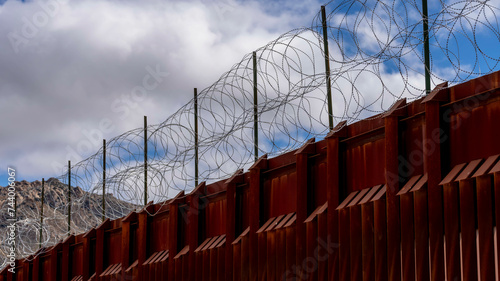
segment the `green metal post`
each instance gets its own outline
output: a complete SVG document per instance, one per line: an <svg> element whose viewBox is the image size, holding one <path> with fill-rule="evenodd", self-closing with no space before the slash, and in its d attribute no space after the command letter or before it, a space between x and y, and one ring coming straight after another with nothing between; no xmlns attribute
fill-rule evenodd
<svg viewBox="0 0 500 281"><path fill-rule="evenodd" d="M102 221L106 220L105 219L105 211L106 205L105 201L106 187L106 141L107 140L103 139L103 181L103 185L102 204Z"/></svg>
<svg viewBox="0 0 500 281"><path fill-rule="evenodd" d="M44 187L45 183L44 178L42 178L41 197L41 207L40 220L40 224L39 243L39 247L40 249L42 244L43 238L43 222L44 216L43 218L44 204L44 191L45 193Z"/></svg>
<svg viewBox="0 0 500 281"><path fill-rule="evenodd" d="M428 16L428 9L427 0L422 0L423 21L424 41L424 48L425 70L425 78L426 94L429 94L431 90L430 71L430 58L429 37Z"/></svg>
<svg viewBox="0 0 500 281"><path fill-rule="evenodd" d="M256 52L253 52L253 81L254 103L254 149L255 161L259 160L258 159L258 101L257 96L258 92L257 83L257 61Z"/></svg>
<svg viewBox="0 0 500 281"><path fill-rule="evenodd" d="M199 165L198 152L199 154L198 145L198 105L197 92L197 88L194 88L194 114L195 144L195 187L199 186L198 185L199 169Z"/></svg>
<svg viewBox="0 0 500 281"><path fill-rule="evenodd" d="M328 101L329 129L333 130L334 126L333 121L332 96L331 88L330 67L328 40L327 22L326 15L325 6L321 6L322 24L323 33L325 61L326 75L327 97Z"/></svg>
<svg viewBox="0 0 500 281"><path fill-rule="evenodd" d="M71 227L71 161L68 161L68 223L68 235L70 235Z"/></svg>
<svg viewBox="0 0 500 281"><path fill-rule="evenodd" d="M148 186L147 177L147 171L148 167L147 158L148 149L147 144L147 116L144 116L144 205L146 206L148 201L147 191L147 184Z"/></svg>

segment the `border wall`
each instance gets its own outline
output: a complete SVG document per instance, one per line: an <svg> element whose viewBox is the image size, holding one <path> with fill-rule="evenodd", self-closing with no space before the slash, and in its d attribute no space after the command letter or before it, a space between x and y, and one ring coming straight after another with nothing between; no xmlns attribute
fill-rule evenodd
<svg viewBox="0 0 500 281"><path fill-rule="evenodd" d="M78 236L70 236L48 250L16 262L16 274L11 274L6 267L0 274L0 281L43 280L57 281L100 280L407 280L499 280L498 269L500 264L497 226L500 219L500 187L500 71L453 87L441 84L426 97L408 104L400 99L387 113L349 125L342 123L322 140L311 139L301 149L272 158L262 157L247 171L236 171L233 177L207 185L203 182L189 194L182 192L165 204L149 204L144 209L117 220L106 220L98 227Z"/></svg>

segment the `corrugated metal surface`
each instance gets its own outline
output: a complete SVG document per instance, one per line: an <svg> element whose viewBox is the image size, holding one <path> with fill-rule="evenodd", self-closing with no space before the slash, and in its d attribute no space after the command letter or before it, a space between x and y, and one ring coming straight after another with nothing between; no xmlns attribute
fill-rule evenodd
<svg viewBox="0 0 500 281"><path fill-rule="evenodd" d="M156 216L149 216L145 210L132 214L121 220L107 221L85 234L69 238L35 258L18 261L15 276L4 270L0 275L0 281L21 280L288 280L446 280L494 280L499 262L496 226L500 218L500 176L500 107L499 72L431 94L427 97L409 104L402 100L380 118L360 121L329 135L322 141L311 140L298 150L272 159L262 158L246 173L238 172L231 178L206 186L202 184L189 194L181 193L164 206L152 205L146 206Z"/></svg>

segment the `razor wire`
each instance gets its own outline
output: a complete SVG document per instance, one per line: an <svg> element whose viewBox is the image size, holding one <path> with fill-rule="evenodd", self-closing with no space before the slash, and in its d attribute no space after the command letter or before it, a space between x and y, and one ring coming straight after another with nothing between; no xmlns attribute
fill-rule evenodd
<svg viewBox="0 0 500 281"><path fill-rule="evenodd" d="M289 31L256 51L257 65L259 155L275 156L297 149L309 138L325 136L329 132L328 119L330 113L336 125L343 120L350 124L362 119L377 118L399 99L416 100L426 95L425 84L423 17L420 3L409 0L397 1L345 0L326 3L333 111L328 113L321 12L314 17L310 26ZM252 53L249 53L211 85L198 93L199 181L213 182L230 176L239 169L248 169L254 161L253 125L254 121ZM429 31L431 83L435 86L445 81L452 85L500 70L499 0L493 1L433 1L429 7ZM147 127L148 134L147 171L148 198L158 204L163 204L179 192L193 190L195 181L194 168L195 157L194 98L161 123ZM116 219L143 207L144 171L144 128L138 128L108 140L106 147L106 218ZM102 150L73 166L71 170L72 216L71 234L83 233L101 223L103 154ZM65 216L68 205L67 195L55 192L50 186L69 183L66 173L47 183L50 196L54 197L44 209L43 248L52 245L69 235ZM19 210L19 256L30 256L38 250L39 205Z"/></svg>

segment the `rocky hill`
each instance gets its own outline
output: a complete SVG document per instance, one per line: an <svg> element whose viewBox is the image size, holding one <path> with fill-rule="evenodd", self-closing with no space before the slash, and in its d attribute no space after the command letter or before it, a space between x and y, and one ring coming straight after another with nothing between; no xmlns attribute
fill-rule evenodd
<svg viewBox="0 0 500 281"><path fill-rule="evenodd" d="M18 241L19 257L33 253L38 249L39 245L41 198L42 181L31 182L25 181L15 182L16 187L17 201ZM67 215L68 205L68 186L55 178L51 178L45 182L44 208L43 235L42 246L48 246L56 243L68 235ZM82 233L99 224L102 219L102 195L87 192L78 187L72 187L71 206L71 233ZM4 243L8 233L7 225L9 224L7 193L7 187L0 187L0 242L0 269L5 260L8 250L7 245ZM106 194L106 217L117 218L124 216L136 209L135 205L119 200L111 194Z"/></svg>

